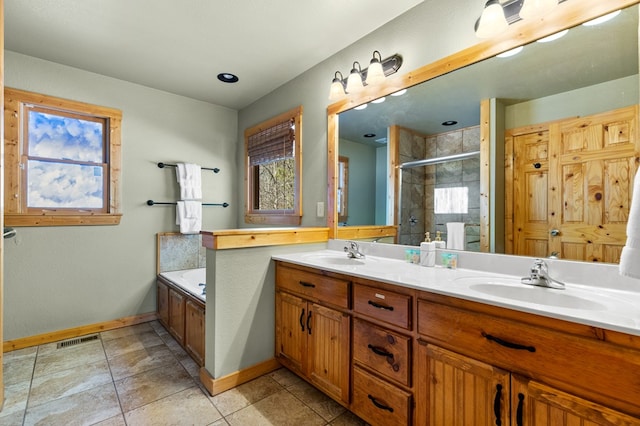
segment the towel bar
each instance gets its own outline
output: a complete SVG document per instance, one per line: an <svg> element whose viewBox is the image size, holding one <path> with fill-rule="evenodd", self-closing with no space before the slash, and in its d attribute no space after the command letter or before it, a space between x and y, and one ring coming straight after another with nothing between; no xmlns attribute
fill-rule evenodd
<svg viewBox="0 0 640 426"><path fill-rule="evenodd" d="M160 162L156 164L159 168L172 167L177 167L177 165L175 164L171 164ZM217 173L221 170L218 168L213 168L201 167L201 169L206 170L211 170L215 173Z"/></svg>
<svg viewBox="0 0 640 426"><path fill-rule="evenodd" d="M149 206L158 205L177 205L177 203L175 202L156 202L153 200L147 200L146 204ZM223 203L202 203L202 206L218 206L227 207L230 205L229 204L225 202Z"/></svg>

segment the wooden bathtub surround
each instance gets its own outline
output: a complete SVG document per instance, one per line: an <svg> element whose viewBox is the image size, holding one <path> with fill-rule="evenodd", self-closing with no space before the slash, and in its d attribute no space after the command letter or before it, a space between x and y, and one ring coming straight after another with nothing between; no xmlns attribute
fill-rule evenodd
<svg viewBox="0 0 640 426"><path fill-rule="evenodd" d="M3 342L3 352L8 352L20 349L59 341L111 330L152 321L157 320L157 312L142 314L109 321L103 322L41 334L33 336L6 341Z"/></svg>
<svg viewBox="0 0 640 426"><path fill-rule="evenodd" d="M497 419L504 425L640 425L640 337L623 333L427 292L278 261L276 265L276 357L282 364L373 425L459 425L470 424L495 425ZM338 290L328 295L323 291L324 285Z"/></svg>
<svg viewBox="0 0 640 426"><path fill-rule="evenodd" d="M194 360L201 368L204 364L205 348L205 317L206 305L199 299L159 275L157 282L157 298L158 320Z"/></svg>

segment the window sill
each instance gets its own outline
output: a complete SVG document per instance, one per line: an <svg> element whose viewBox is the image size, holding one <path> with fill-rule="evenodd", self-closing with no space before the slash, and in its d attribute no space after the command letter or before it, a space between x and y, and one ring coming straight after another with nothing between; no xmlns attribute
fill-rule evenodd
<svg viewBox="0 0 640 426"><path fill-rule="evenodd" d="M5 226L13 226L17 227L24 226L73 226L96 225L119 225L122 214L88 214L66 215L21 214L16 214L6 213L4 216L4 222Z"/></svg>

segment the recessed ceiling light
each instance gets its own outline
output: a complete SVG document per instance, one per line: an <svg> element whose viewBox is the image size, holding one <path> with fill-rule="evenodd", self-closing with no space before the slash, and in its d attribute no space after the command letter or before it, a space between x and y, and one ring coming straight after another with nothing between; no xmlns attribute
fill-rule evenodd
<svg viewBox="0 0 640 426"><path fill-rule="evenodd" d="M363 137L368 138L372 138L376 136L376 134L372 133L366 133L368 134L364 134Z"/></svg>
<svg viewBox="0 0 640 426"><path fill-rule="evenodd" d="M221 73L217 75L217 79L225 83L235 83L239 81L239 79L236 75L229 73Z"/></svg>
<svg viewBox="0 0 640 426"><path fill-rule="evenodd" d="M497 55L496 56L500 58L506 58L512 56L513 56L519 53L523 50L523 46L520 46L515 48Z"/></svg>
<svg viewBox="0 0 640 426"><path fill-rule="evenodd" d="M458 122L454 120L449 120L442 123L443 126L452 126L456 124L458 124Z"/></svg>
<svg viewBox="0 0 640 426"><path fill-rule="evenodd" d="M620 14L621 10L617 10L608 14L592 20L586 22L581 25L588 26L592 26L601 24L610 20L617 16L619 14Z"/></svg>
<svg viewBox="0 0 640 426"><path fill-rule="evenodd" d="M368 104L364 104L360 105L354 108L356 110L362 110L366 108L367 108Z"/></svg>
<svg viewBox="0 0 640 426"><path fill-rule="evenodd" d="M376 99L370 102L376 104L384 102L386 99L385 97L381 97L381 98Z"/></svg>
<svg viewBox="0 0 640 426"><path fill-rule="evenodd" d="M407 91L407 89L402 89L398 91L391 94L391 96L399 96L404 95Z"/></svg>
<svg viewBox="0 0 640 426"><path fill-rule="evenodd" d="M567 34L569 30L567 29L564 30L556 33L540 39L536 42L543 43L550 42L558 39L562 37Z"/></svg>

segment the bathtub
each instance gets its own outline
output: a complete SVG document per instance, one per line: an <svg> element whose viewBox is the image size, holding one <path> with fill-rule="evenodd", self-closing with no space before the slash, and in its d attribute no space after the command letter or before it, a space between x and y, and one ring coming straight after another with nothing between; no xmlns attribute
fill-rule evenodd
<svg viewBox="0 0 640 426"><path fill-rule="evenodd" d="M160 276L168 280L204 302L206 302L206 295L202 293L206 287L199 284L206 283L206 268L197 268L195 269L190 269L165 272L160 273Z"/></svg>

